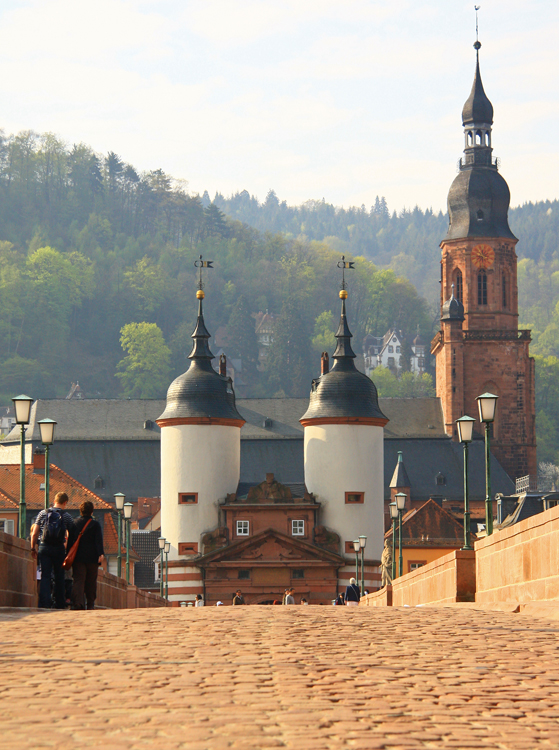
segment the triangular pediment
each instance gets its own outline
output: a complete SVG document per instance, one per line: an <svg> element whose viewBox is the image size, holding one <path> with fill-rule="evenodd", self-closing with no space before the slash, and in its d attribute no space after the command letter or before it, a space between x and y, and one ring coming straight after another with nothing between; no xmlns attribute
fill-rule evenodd
<svg viewBox="0 0 559 750"><path fill-rule="evenodd" d="M338 564L343 564L343 558L335 553L323 549L311 543L296 539L270 528L259 533L252 537L238 541L202 556L196 561L202 563L206 562L247 561L262 561L283 563L301 561L321 561Z"/></svg>

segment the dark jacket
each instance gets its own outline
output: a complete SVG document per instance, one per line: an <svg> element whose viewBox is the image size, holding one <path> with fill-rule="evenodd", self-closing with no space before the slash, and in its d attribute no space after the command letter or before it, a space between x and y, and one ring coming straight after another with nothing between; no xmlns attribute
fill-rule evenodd
<svg viewBox="0 0 559 750"><path fill-rule="evenodd" d="M104 554L102 532L100 524L93 518L81 538L75 560L75 562L90 563L98 562L99 557ZM80 517L75 523L75 540L91 517Z"/></svg>
<svg viewBox="0 0 559 750"><path fill-rule="evenodd" d="M359 602L360 598L360 591L359 587L355 584L351 584L347 586L345 596L345 602L350 601Z"/></svg>

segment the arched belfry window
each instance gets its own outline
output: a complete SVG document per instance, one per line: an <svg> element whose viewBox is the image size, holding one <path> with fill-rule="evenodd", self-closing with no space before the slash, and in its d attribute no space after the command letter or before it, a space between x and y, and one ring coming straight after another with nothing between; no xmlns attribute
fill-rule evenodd
<svg viewBox="0 0 559 750"><path fill-rule="evenodd" d="M508 299L507 296L507 282L506 275L507 274L503 273L502 278L502 304L503 308L507 308Z"/></svg>
<svg viewBox="0 0 559 750"><path fill-rule="evenodd" d="M487 305L487 276L484 270L478 273L477 279L478 305Z"/></svg>
<svg viewBox="0 0 559 750"><path fill-rule="evenodd" d="M457 269L455 276L455 297L459 302L463 303L463 282L461 270Z"/></svg>

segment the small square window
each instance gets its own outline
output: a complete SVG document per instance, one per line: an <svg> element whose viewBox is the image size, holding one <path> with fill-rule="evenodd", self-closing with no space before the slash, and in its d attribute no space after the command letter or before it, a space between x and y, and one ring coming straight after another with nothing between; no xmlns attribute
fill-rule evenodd
<svg viewBox="0 0 559 750"><path fill-rule="evenodd" d="M304 520L292 520L292 536L304 536L305 532L305 524Z"/></svg>
<svg viewBox="0 0 559 750"><path fill-rule="evenodd" d="M345 504L355 504L364 503L364 492L345 492Z"/></svg>
<svg viewBox="0 0 559 750"><path fill-rule="evenodd" d="M242 569L238 570L238 579L241 580L249 580L250 578L250 570L246 569Z"/></svg>
<svg viewBox="0 0 559 750"><path fill-rule="evenodd" d="M295 579L303 579L304 577L304 570L302 569L293 569L292 572L292 578Z"/></svg>
<svg viewBox="0 0 559 750"><path fill-rule="evenodd" d="M198 493L179 493L178 500L179 504L198 504Z"/></svg>
<svg viewBox="0 0 559 750"><path fill-rule="evenodd" d="M395 352L394 351L394 348L391 344L388 348L388 352L391 353Z"/></svg>
<svg viewBox="0 0 559 750"><path fill-rule="evenodd" d="M249 521L241 520L236 521L236 532L238 536L249 536Z"/></svg>
<svg viewBox="0 0 559 750"><path fill-rule="evenodd" d="M396 346L396 353L400 353L401 352L401 348L400 346Z"/></svg>
<svg viewBox="0 0 559 750"><path fill-rule="evenodd" d="M425 565L427 561L411 561L408 563L409 571L410 572L419 568Z"/></svg>

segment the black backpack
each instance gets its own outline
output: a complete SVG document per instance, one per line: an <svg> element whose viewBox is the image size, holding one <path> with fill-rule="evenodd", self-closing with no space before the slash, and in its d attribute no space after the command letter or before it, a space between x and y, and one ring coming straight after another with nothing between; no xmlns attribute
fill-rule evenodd
<svg viewBox="0 0 559 750"><path fill-rule="evenodd" d="M46 520L42 532L41 543L49 545L58 545L64 543L66 529L62 515L56 508L49 508L46 512Z"/></svg>

